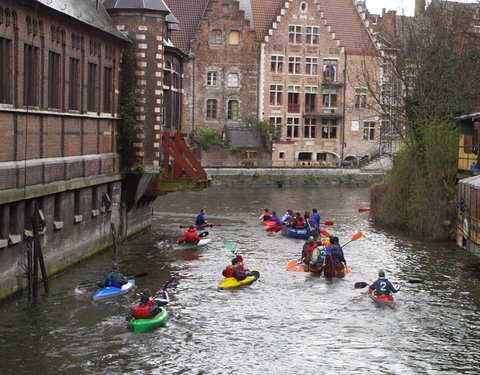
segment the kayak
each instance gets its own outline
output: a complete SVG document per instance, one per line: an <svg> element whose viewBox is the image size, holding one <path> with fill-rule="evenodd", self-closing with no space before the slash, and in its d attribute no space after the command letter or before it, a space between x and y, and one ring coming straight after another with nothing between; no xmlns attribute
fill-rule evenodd
<svg viewBox="0 0 480 375"><path fill-rule="evenodd" d="M261 224L263 224L270 227L270 226L277 225L277 222L272 220L265 220L261 222L263 223Z"/></svg>
<svg viewBox="0 0 480 375"><path fill-rule="evenodd" d="M361 207L357 209L359 210L357 211L362 212L368 211L371 209L368 207Z"/></svg>
<svg viewBox="0 0 480 375"><path fill-rule="evenodd" d="M134 318L128 322L128 329L134 332L148 332L153 330L164 324L168 317L168 312L164 307L160 307L160 311L155 317L148 319L138 319Z"/></svg>
<svg viewBox="0 0 480 375"><path fill-rule="evenodd" d="M176 250L186 249L187 250L192 250L207 246L206 245L212 241L212 239L202 239L197 243L189 243L177 244L173 246L173 249Z"/></svg>
<svg viewBox="0 0 480 375"><path fill-rule="evenodd" d="M386 305L392 307L394 306L394 297L391 295L376 295L374 289L370 288L368 288L368 293L370 298L378 303L382 305Z"/></svg>
<svg viewBox="0 0 480 375"><path fill-rule="evenodd" d="M94 293L93 298L95 300L102 300L116 297L127 293L135 287L135 279L129 279L127 283L122 286L121 288L115 287L105 287L101 288Z"/></svg>
<svg viewBox="0 0 480 375"><path fill-rule="evenodd" d="M227 289L250 284L256 281L258 278L260 274L259 274L258 270L252 270L252 273L255 273L255 275L248 276L244 279L240 281L233 277L224 278L224 279L220 281L219 286L220 289Z"/></svg>
<svg viewBox="0 0 480 375"><path fill-rule="evenodd" d="M292 228L287 226L283 226L282 230L282 234L289 237L300 239L308 239L312 234L313 236L313 232L306 228L302 229L296 228ZM329 232L322 228L320 228L320 230L321 234L325 236L329 236Z"/></svg>

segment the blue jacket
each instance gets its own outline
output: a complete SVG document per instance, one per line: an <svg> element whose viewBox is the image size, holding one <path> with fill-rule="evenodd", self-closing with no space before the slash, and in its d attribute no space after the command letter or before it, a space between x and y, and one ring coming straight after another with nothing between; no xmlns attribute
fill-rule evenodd
<svg viewBox="0 0 480 375"><path fill-rule="evenodd" d="M375 293L379 295L389 295L389 294L398 292L400 290L400 286L396 287L386 278L382 277L381 277L374 282L370 285L370 288L374 289L377 291Z"/></svg>
<svg viewBox="0 0 480 375"><path fill-rule="evenodd" d="M317 213L313 213L310 219L313 227L314 224L318 228L320 227L320 223L321 219L320 215Z"/></svg>
<svg viewBox="0 0 480 375"><path fill-rule="evenodd" d="M332 244L326 248L330 248L329 249L327 252L331 254L335 263L337 264L341 262L342 262L346 264L343 251L340 245Z"/></svg>
<svg viewBox="0 0 480 375"><path fill-rule="evenodd" d="M201 213L197 216L195 225L204 225L205 223L205 214Z"/></svg>
<svg viewBox="0 0 480 375"><path fill-rule="evenodd" d="M278 225L282 225L285 223L276 215L272 215L270 218L270 220L275 221Z"/></svg>

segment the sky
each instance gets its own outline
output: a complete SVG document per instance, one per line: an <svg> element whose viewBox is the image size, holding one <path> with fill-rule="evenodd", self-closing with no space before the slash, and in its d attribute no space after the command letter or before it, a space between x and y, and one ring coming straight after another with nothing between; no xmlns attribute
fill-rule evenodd
<svg viewBox="0 0 480 375"><path fill-rule="evenodd" d="M402 15L413 16L415 4L415 0L366 0L366 5L370 12L374 14L381 14L382 8L386 8L386 10L397 10L397 15ZM470 2L468 3L476 2L476 0L458 0L458 2ZM427 4L431 1L427 0Z"/></svg>

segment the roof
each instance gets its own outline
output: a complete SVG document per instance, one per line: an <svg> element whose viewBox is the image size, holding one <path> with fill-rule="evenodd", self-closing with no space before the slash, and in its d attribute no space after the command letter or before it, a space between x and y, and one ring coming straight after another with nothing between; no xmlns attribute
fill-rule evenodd
<svg viewBox="0 0 480 375"><path fill-rule="evenodd" d="M105 0L104 5L106 9L141 9L157 11L166 12L170 13L170 10L163 0Z"/></svg>
<svg viewBox="0 0 480 375"><path fill-rule="evenodd" d="M250 0L251 4L252 14L254 22L256 34L258 39L263 40L267 34L269 29L272 25L274 21L279 13L280 9L284 6L285 2L284 0Z"/></svg>
<svg viewBox="0 0 480 375"><path fill-rule="evenodd" d="M44 6L59 12L65 15L75 19L83 23L129 42L129 39L120 32L112 21L104 7L100 1L90 0L37 0L37 2L43 4Z"/></svg>
<svg viewBox="0 0 480 375"><path fill-rule="evenodd" d="M250 29L254 31L255 27L252 10L251 1L252 0L236 0L239 1L239 9L243 11L244 11L245 16L244 16L246 20L248 20L250 24Z"/></svg>
<svg viewBox="0 0 480 375"><path fill-rule="evenodd" d="M464 122L468 120L471 120L472 122L477 120L480 119L480 112L475 112L477 113L472 113L464 115L454 118L454 121L459 122Z"/></svg>
<svg viewBox="0 0 480 375"><path fill-rule="evenodd" d="M336 38L340 40L340 45L344 47L346 52L375 52L376 50L370 35L369 35L361 17L352 0L320 0L320 8L324 13L324 15L327 19L327 23L332 26L332 31L336 34Z"/></svg>
<svg viewBox="0 0 480 375"><path fill-rule="evenodd" d="M474 177L470 177L463 179L459 180L459 184L462 184L471 186L475 188L480 189L480 176L472 176Z"/></svg>
<svg viewBox="0 0 480 375"><path fill-rule="evenodd" d="M189 53L189 46L190 42L194 37L195 31L199 24L208 0L165 0L166 3L179 22L180 30L173 32L171 38L175 46L185 53Z"/></svg>
<svg viewBox="0 0 480 375"><path fill-rule="evenodd" d="M259 148L263 147L263 141L261 136L259 132L255 128L251 127L237 127L227 126L226 129L227 138L230 144L230 146L238 148Z"/></svg>

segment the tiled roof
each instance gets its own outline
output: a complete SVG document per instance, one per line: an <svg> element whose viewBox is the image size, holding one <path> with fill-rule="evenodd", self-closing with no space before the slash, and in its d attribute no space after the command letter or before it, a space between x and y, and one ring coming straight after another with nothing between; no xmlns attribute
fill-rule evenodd
<svg viewBox="0 0 480 375"><path fill-rule="evenodd" d="M263 147L263 143L262 138L259 132L255 128L249 127L238 127L226 126L226 132L228 140L231 146L239 148L259 148Z"/></svg>
<svg viewBox="0 0 480 375"><path fill-rule="evenodd" d="M158 11L171 12L166 5L163 0L105 0L104 5L106 9L143 9L154 10Z"/></svg>
<svg viewBox="0 0 480 375"><path fill-rule="evenodd" d="M185 53L189 53L189 46L190 40L194 38L195 31L198 26L205 9L208 0L164 0L172 12L179 21L180 23L180 30L172 32L172 40L175 46Z"/></svg>
<svg viewBox="0 0 480 375"><path fill-rule="evenodd" d="M107 12L99 1L97 9L96 4L93 0L36 0L45 6L75 19L102 31L113 35L124 40L129 40L121 33L120 33L110 18Z"/></svg>
<svg viewBox="0 0 480 375"><path fill-rule="evenodd" d="M260 40L263 40L276 17L279 13L279 11L284 4L285 4L285 0L250 0L255 29L257 36Z"/></svg>
<svg viewBox="0 0 480 375"><path fill-rule="evenodd" d="M332 26L332 31L336 34L336 38L340 40L340 45L344 47L347 52L375 52L375 47L352 0L320 0L320 6L324 13L324 15L327 19L327 23Z"/></svg>

